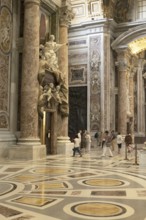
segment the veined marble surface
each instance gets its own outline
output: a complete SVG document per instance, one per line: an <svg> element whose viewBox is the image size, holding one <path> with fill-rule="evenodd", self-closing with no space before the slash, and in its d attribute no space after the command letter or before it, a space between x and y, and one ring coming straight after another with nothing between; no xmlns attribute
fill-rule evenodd
<svg viewBox="0 0 146 220"><path fill-rule="evenodd" d="M146 213L145 209L146 205L146 168L135 164L135 155L134 151L128 155L128 159L125 160L125 151L123 146L121 154L117 154L117 148L114 152L114 156L112 158L108 156L101 158L102 150L100 146L92 148L89 154L83 154L83 157L78 156L72 157L72 155L65 156L61 155L49 156L44 160L34 161L9 161L11 160L0 161L0 220L56 220L87 220L118 220L122 219L131 220L146 220ZM138 149L138 159L139 157L139 151Z"/></svg>

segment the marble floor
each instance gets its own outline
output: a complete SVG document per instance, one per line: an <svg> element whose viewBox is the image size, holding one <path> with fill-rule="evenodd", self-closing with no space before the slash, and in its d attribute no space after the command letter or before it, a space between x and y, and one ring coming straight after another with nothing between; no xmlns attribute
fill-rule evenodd
<svg viewBox="0 0 146 220"><path fill-rule="evenodd" d="M131 220L146 220L146 167L138 164L139 160L135 160L135 153L130 153L126 159L124 151L119 155L115 150L113 157L101 157L102 153L102 149L98 147L92 149L90 154L84 154L83 157L78 156L74 157L70 155L66 156L59 155L53 156L48 156L44 161L9 161L11 160L0 161L0 220L82 220L118 220L122 219Z"/></svg>

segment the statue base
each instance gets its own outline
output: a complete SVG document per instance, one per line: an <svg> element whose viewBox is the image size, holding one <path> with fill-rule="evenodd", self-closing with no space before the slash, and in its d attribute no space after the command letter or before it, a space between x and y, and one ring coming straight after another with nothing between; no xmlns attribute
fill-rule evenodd
<svg viewBox="0 0 146 220"><path fill-rule="evenodd" d="M68 155L69 155L69 156L73 154L73 151L72 150L74 146L74 143L71 142L69 137L68 137L61 136L57 138L57 154Z"/></svg>
<svg viewBox="0 0 146 220"><path fill-rule="evenodd" d="M40 144L39 139L34 140L28 139L19 139L19 141L17 145L13 145L10 149L9 147L8 158L8 159L13 160L38 160L45 159L46 157L46 145L41 145L41 142Z"/></svg>

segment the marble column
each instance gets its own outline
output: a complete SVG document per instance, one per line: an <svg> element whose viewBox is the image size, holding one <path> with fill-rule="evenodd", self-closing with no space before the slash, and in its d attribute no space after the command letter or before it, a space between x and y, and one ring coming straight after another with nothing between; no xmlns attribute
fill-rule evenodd
<svg viewBox="0 0 146 220"><path fill-rule="evenodd" d="M65 82L67 89L68 87L68 45L65 45L61 47L59 51L59 68L61 72L65 75ZM60 26L60 30L59 34L60 38L60 43L63 44L67 43L68 41L68 27L66 26ZM62 136L68 136L68 117L63 117L62 119L63 127L62 125L61 130L60 132Z"/></svg>
<svg viewBox="0 0 146 220"><path fill-rule="evenodd" d="M131 134L134 135L134 77L136 69L135 67L134 70L133 68L130 74L129 81L129 98L130 106L131 118L130 123L131 121Z"/></svg>
<svg viewBox="0 0 146 220"><path fill-rule="evenodd" d="M128 96L128 92L129 88L127 88L127 80L128 68L129 64L128 59L129 59L128 54L126 51L118 51L118 86L118 131L123 135L125 135L127 132L127 117L128 105L128 101L129 97Z"/></svg>
<svg viewBox="0 0 146 220"><path fill-rule="evenodd" d="M38 81L37 79L39 63L39 26L40 22L39 18L40 8L40 0L24 0L25 10L24 15L24 20L23 53L22 73L21 88L21 106L20 135L20 139L18 140L18 144L19 148L23 155L23 159L39 159L45 157L45 147L41 145L38 136L38 114L37 110L38 94ZM19 157L19 153L17 148L18 154L11 151L11 155L10 156L15 158Z"/></svg>
<svg viewBox="0 0 146 220"><path fill-rule="evenodd" d="M62 2L62 6L60 10L60 18L59 37L59 41L62 45L63 44L65 45L61 47L59 51L59 68L62 73L65 77L65 84L68 89L68 27L74 15L72 11L70 0L63 0ZM61 118L60 124L61 126L59 128L59 135L57 143L58 147L57 148L58 153L71 153L72 151L72 144L68 136L68 117L66 116L62 117Z"/></svg>

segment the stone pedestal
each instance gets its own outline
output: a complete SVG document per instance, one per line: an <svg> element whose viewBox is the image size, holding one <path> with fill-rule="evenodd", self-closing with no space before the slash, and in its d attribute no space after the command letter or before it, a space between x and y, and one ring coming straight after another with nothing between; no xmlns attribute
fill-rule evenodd
<svg viewBox="0 0 146 220"><path fill-rule="evenodd" d="M45 159L46 157L46 146L44 145L40 145L42 144L37 145L23 144L25 145L19 144L21 145L15 145L10 148L9 149L8 155L8 159L13 160L36 160Z"/></svg>
<svg viewBox="0 0 146 220"><path fill-rule="evenodd" d="M8 153L9 149L12 145L13 144L17 143L16 142L16 136L15 138L14 134L12 134L9 132L1 132L0 137L0 159L3 159L8 157Z"/></svg>
<svg viewBox="0 0 146 220"><path fill-rule="evenodd" d="M70 137L65 137L61 136L57 138L57 154L70 155L74 154L71 152L73 152L72 150L74 146L74 143L71 142L69 138Z"/></svg>
<svg viewBox="0 0 146 220"><path fill-rule="evenodd" d="M139 160L139 165L142 167L146 167L146 142L144 142L145 147L144 145L143 150L140 151Z"/></svg>

